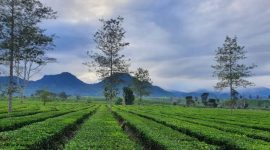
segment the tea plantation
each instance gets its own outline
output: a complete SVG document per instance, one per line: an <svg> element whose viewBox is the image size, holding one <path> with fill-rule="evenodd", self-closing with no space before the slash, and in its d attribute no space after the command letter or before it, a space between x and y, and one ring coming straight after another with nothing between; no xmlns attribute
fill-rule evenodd
<svg viewBox="0 0 270 150"><path fill-rule="evenodd" d="M6 102L1 101L0 104L0 150L35 149L35 150L50 149L81 150L95 149L126 150L152 149L157 150L169 149L174 150L182 149L197 150L219 149L238 150L270 150L270 112L263 110L233 110L217 108L198 108L164 105L145 105L123 106L117 105L113 106L112 111L105 103L91 102L50 102L45 105L38 101L25 101L21 103L18 101L14 101L14 111L10 115L6 111Z"/></svg>

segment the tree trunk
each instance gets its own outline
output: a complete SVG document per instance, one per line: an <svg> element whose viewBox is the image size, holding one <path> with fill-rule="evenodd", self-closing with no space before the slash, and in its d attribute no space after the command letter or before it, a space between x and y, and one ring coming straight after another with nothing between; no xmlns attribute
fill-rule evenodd
<svg viewBox="0 0 270 150"><path fill-rule="evenodd" d="M231 113L232 115L232 110L234 106L233 98L233 94L232 81L230 81L230 94L231 108Z"/></svg>
<svg viewBox="0 0 270 150"><path fill-rule="evenodd" d="M229 61L230 61L229 73L230 75L229 83L230 81L229 85L230 83L230 100L232 104L231 110L231 114L232 114L232 110L234 106L233 97L233 90L232 75L232 59L231 56ZM229 53L232 54L232 52Z"/></svg>
<svg viewBox="0 0 270 150"><path fill-rule="evenodd" d="M16 78L17 82L16 83L18 84L16 84L19 91L20 97L20 102L23 103L22 96L22 92L23 82L21 82L20 69L20 63L21 62L17 61L14 63L15 67L14 67L16 71L15 74L16 72Z"/></svg>
<svg viewBox="0 0 270 150"><path fill-rule="evenodd" d="M23 75L23 79L22 83L23 85L21 87L20 91L21 103L23 103L24 97L24 95L25 89L28 83L30 77L30 73L31 67L29 68L29 72L27 70L27 62L25 59L24 64ZM28 74L26 73L28 72Z"/></svg>
<svg viewBox="0 0 270 150"><path fill-rule="evenodd" d="M12 111L12 96L13 96L11 92L9 92L8 99L8 113L11 113Z"/></svg>
<svg viewBox="0 0 270 150"><path fill-rule="evenodd" d="M110 99L110 111L112 111L112 96Z"/></svg>
<svg viewBox="0 0 270 150"><path fill-rule="evenodd" d="M20 90L20 95L21 103L23 103L24 97L24 88L22 86Z"/></svg>
<svg viewBox="0 0 270 150"><path fill-rule="evenodd" d="M139 105L141 105L142 99L142 91L140 87L139 92Z"/></svg>
<svg viewBox="0 0 270 150"><path fill-rule="evenodd" d="M113 95L113 80L112 82L113 78L112 80L113 70L113 53L111 48L110 50L111 58L110 62L111 60L110 64L111 62L110 67L110 111L112 111L112 107Z"/></svg>
<svg viewBox="0 0 270 150"><path fill-rule="evenodd" d="M232 102L233 98L233 90L231 80L230 82L230 99Z"/></svg>
<svg viewBox="0 0 270 150"><path fill-rule="evenodd" d="M9 78L9 82L8 97L8 112L11 113L12 111L12 102L14 86L13 87L14 82L13 79L14 63L13 65L14 61L14 48L15 50L14 42L15 38L14 40L14 29L15 25L14 20L14 13L15 13L14 11L15 7L14 0L12 0L11 13L12 14L11 21L11 34L10 32L11 39L10 56L9 60L10 64L9 68L10 70L9 74L10 74Z"/></svg>
<svg viewBox="0 0 270 150"><path fill-rule="evenodd" d="M125 106L126 106L125 97L123 97L122 105Z"/></svg>
<svg viewBox="0 0 270 150"><path fill-rule="evenodd" d="M111 92L113 92L112 88L111 84L112 86L112 81L110 81L111 86L110 84L110 91L109 89L110 93L109 102L110 100L109 104L110 102L109 106L110 104L110 111L112 111L112 105L113 97L113 93ZM111 80L111 79L110 78L110 80Z"/></svg>

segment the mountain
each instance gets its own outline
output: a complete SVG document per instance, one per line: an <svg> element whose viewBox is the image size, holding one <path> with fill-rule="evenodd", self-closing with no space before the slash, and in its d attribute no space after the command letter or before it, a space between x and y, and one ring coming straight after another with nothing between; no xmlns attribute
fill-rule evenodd
<svg viewBox="0 0 270 150"><path fill-rule="evenodd" d="M65 72L62 73L57 75L45 75L42 79L35 81L30 81L29 84L28 88L26 90L26 94L29 95L33 94L37 90L42 89L46 89L53 92L58 93L63 92L63 91L70 95L81 95L85 96L89 94L94 96L98 96L99 89L101 89L102 88L96 89L98 88L93 85L95 84L89 84L85 83L80 80L75 76L69 73Z"/></svg>
<svg viewBox="0 0 270 150"><path fill-rule="evenodd" d="M33 94L38 90L45 89L55 93L65 92L70 95L93 96L102 96L103 94L103 86L105 81L103 81L93 84L88 84L80 80L75 76L70 73L66 72L63 72L63 73L55 75L46 75L42 78L40 80L34 81L30 81L28 86L25 91L25 95L29 96L29 95ZM151 94L150 96L155 97L170 96L173 94L157 86L151 86L150 88ZM121 89L126 86L131 86L132 84L133 77L128 74L119 74L120 78L120 79L124 82L119 84L118 88ZM8 85L8 77L2 77L4 76L0 77L0 84L2 88ZM18 78L21 82L23 81L22 80ZM16 78L15 76L16 80L17 82L17 76Z"/></svg>
<svg viewBox="0 0 270 150"><path fill-rule="evenodd" d="M255 87L253 88L244 88L238 89L239 95L240 95L245 98L249 98L251 96L254 100L258 95L260 98L261 99L269 99L270 94L270 90L269 88L261 87ZM200 97L202 93L209 93L209 97L212 98L227 99L231 96L230 95L228 91L221 92L219 91L211 91L204 89L202 90L198 90L193 92L187 93L182 93L182 97L188 96L195 96Z"/></svg>
<svg viewBox="0 0 270 150"><path fill-rule="evenodd" d="M103 86L105 81L101 81L97 83L93 84L88 84L80 80L75 76L68 72L64 72L56 75L46 75L39 80L35 81L30 81L28 86L25 91L25 94L28 96L35 93L38 90L42 89L46 89L55 93L65 92L70 95L93 96L103 96ZM150 97L184 97L189 95L194 96L200 97L201 94L205 92L210 92L210 97L217 98L215 97L222 98L228 98L229 96L228 92L221 92L209 91L204 89L192 92L170 91L165 90L158 86L151 85L150 89L151 93ZM249 97L250 94L254 99L258 95L263 98L267 98L270 94L270 89L262 87L260 88L255 88L239 89L239 93L245 97ZM126 86L131 86L132 84L133 77L128 74L119 74L120 78L123 82L118 85L118 88L121 89ZM8 85L8 77L1 76L0 79L0 84L2 88ZM18 80L23 81L20 79L15 77L16 82Z"/></svg>
<svg viewBox="0 0 270 150"><path fill-rule="evenodd" d="M258 96L262 98L269 98L270 94L270 89L268 88L262 87L258 87L260 88L253 88L243 89L239 90L239 94L240 92L242 96L246 97L253 96L251 97L256 98Z"/></svg>
<svg viewBox="0 0 270 150"><path fill-rule="evenodd" d="M133 78L130 74L124 73L120 74L118 74L119 77L122 82L118 85L118 89L122 89L123 87L132 86L132 84L134 77ZM151 95L149 96L154 97L159 97L170 96L173 94L157 86L151 85L150 90ZM104 81L103 81L99 83L101 88L103 87L104 83ZM104 89L100 89L102 90Z"/></svg>

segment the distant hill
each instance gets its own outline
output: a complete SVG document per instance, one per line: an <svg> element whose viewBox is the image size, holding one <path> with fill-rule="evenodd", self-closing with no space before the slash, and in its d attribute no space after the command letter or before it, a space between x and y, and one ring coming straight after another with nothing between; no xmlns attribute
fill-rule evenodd
<svg viewBox="0 0 270 150"><path fill-rule="evenodd" d="M80 80L75 76L69 73L65 72L60 74L54 75L45 75L42 79L35 81L31 81L26 91L27 95L30 95L39 89L46 89L53 92L58 93L63 92L63 91L70 95L80 95L84 96L89 95L97 96L102 93L99 93L102 87L95 84L89 84L85 83Z"/></svg>
<svg viewBox="0 0 270 150"><path fill-rule="evenodd" d="M88 84L80 80L75 76L68 72L64 72L56 75L46 75L39 80L35 81L30 81L25 93L28 97L29 96L37 91L37 90L44 89L57 93L63 92L63 91L70 95L93 96L103 96L103 90L104 80L94 84ZM150 89L151 93L150 97L184 97L189 95L201 97L199 96L204 92L209 92L211 97L228 98L229 94L225 92L224 93L216 92L210 92L206 90L200 90L193 92L188 93L179 91L169 91L165 90L158 86L151 85ZM244 96L248 98L250 94L254 98L258 95L263 98L267 98L270 93L270 89L262 87L263 88L254 88L242 89L238 91ZM130 74L119 74L120 78L124 83L119 84L119 90L126 86L131 86L133 78ZM3 89L8 83L8 77L1 76L0 79L0 84ZM16 80L22 80L17 78L16 78Z"/></svg>
<svg viewBox="0 0 270 150"><path fill-rule="evenodd" d="M25 91L25 95L29 96L34 93L38 90L42 89L46 89L53 92L58 93L63 92L63 91L70 95L93 96L102 96L103 94L103 89L104 81L99 82L94 84L88 84L80 80L75 76L70 73L66 72L63 72L63 73L55 75L46 75L42 78L40 80L34 81L30 81L28 86ZM170 96L173 94L157 86L152 85L150 88L151 92L150 96L155 97ZM119 74L120 78L123 82L124 83L119 84L119 89L121 89L126 86L131 86L132 84L133 77L128 74ZM8 83L8 77L0 77L0 81L1 87L5 87ZM15 76L16 80L18 79Z"/></svg>
<svg viewBox="0 0 270 150"><path fill-rule="evenodd" d="M254 99L255 97L256 99L257 95L262 98L269 98L270 94L270 89L268 88L262 87L256 88L252 87L254 88L243 89L239 90L239 93L245 97L249 97L250 94Z"/></svg>

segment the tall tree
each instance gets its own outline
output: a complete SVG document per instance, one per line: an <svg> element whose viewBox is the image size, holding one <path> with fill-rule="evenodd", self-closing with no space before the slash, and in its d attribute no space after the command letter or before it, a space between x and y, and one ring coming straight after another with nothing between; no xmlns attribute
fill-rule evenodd
<svg viewBox="0 0 270 150"><path fill-rule="evenodd" d="M133 92L131 88L127 87L123 87L123 96L124 100L123 100L125 105L132 105L134 101L135 98Z"/></svg>
<svg viewBox="0 0 270 150"><path fill-rule="evenodd" d="M19 22L15 22L17 16L22 15L17 11L15 11L20 9L20 7L18 7L19 3L17 1L13 0L7 1L9 0L1 0L0 3L0 29L0 39L1 61L7 61L9 66L9 73L10 77L9 77L8 96L8 112L12 112L12 98L14 82L13 79L14 59L14 55L16 43L15 44L16 32L16 26Z"/></svg>
<svg viewBox="0 0 270 150"><path fill-rule="evenodd" d="M120 55L120 51L130 44L124 41L125 35L126 32L122 26L123 20L125 20L121 17L117 17L116 19L111 19L107 20L101 19L102 27L95 33L94 38L98 52L88 51L87 53L90 59L91 60L83 64L87 65L90 69L95 70L101 79L105 79L104 96L109 100L110 104L110 108L112 107L112 103L118 92L117 86L120 81L119 77L119 73L127 73L129 65L127 60L126 60L124 55Z"/></svg>
<svg viewBox="0 0 270 150"><path fill-rule="evenodd" d="M242 61L246 59L246 55L247 51L245 51L243 46L239 46L237 42L237 37L231 38L227 36L223 45L223 47L219 47L216 51L215 61L218 63L211 68L215 69L214 74L214 76L217 76L220 81L216 84L215 88L218 89L222 90L225 88L229 87L230 91L230 100L232 101L234 97L236 89L239 87L245 87L254 85L253 83L245 79L246 77L250 77L252 75L251 70L257 65L246 66Z"/></svg>
<svg viewBox="0 0 270 150"><path fill-rule="evenodd" d="M142 101L142 97L144 96L148 96L150 93L150 89L149 89L151 85L152 82L149 74L148 70L142 68L138 68L136 72L135 71L135 75L133 81L133 85L135 94L139 97L139 103L140 105Z"/></svg>
<svg viewBox="0 0 270 150"><path fill-rule="evenodd" d="M0 3L0 45L1 55L0 59L5 62L9 65L9 82L8 91L8 111L12 113L12 101L13 93L15 92L16 82L14 79L14 72L20 61L24 60L23 54L27 53L29 51L29 47L32 47L32 50L41 50L40 48L41 44L36 41L42 40L36 36L44 31L37 26L42 20L47 19L54 18L55 12L49 7L44 6L39 0L1 0ZM26 30L30 28L32 30ZM32 31L27 33L26 31ZM39 56L35 56L35 58Z"/></svg>
<svg viewBox="0 0 270 150"><path fill-rule="evenodd" d="M209 95L209 93L205 92L207 93L203 93L201 96L202 104L203 102L204 106L207 106L208 99Z"/></svg>

